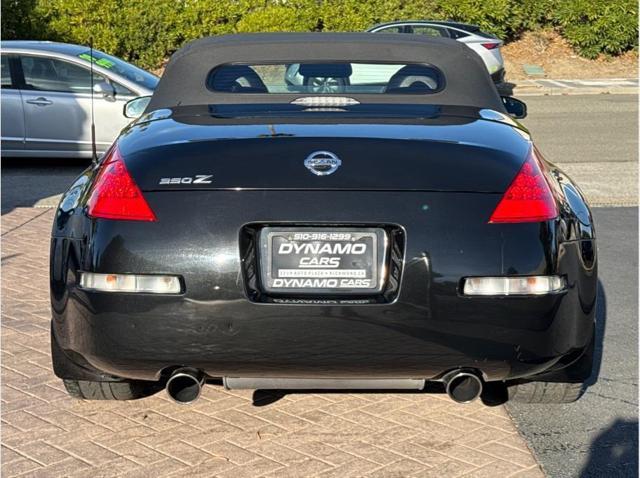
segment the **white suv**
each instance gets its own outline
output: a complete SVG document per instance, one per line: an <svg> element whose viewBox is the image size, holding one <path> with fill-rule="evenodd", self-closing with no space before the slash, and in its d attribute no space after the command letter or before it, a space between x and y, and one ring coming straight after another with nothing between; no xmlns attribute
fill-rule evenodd
<svg viewBox="0 0 640 478"><path fill-rule="evenodd" d="M420 34L438 37L450 38L464 43L481 56L494 82L498 84L504 81L504 62L500 50L504 42L491 34L481 31L479 27L475 25L446 21L398 21L375 25L366 31L374 33L403 33Z"/></svg>

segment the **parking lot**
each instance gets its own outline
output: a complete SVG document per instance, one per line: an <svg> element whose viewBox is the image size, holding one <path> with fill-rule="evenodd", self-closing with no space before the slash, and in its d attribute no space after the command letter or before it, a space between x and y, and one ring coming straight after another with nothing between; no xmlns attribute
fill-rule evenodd
<svg viewBox="0 0 640 478"><path fill-rule="evenodd" d="M637 97L622 95L527 97L530 117L524 121L545 155L575 177L593 204L598 237L601 282L598 310L597 371L585 396L577 404L488 406L478 401L468 405L456 405L441 394L276 394L226 391L216 386L206 387L201 400L189 407L175 405L162 393L148 399L123 403L78 402L67 397L59 380L51 373L49 356L48 237L57 196L87 164L79 161L22 160L4 161L2 175L2 476L279 476L431 476L440 477L455 476L637 476L638 456L638 322Z"/></svg>

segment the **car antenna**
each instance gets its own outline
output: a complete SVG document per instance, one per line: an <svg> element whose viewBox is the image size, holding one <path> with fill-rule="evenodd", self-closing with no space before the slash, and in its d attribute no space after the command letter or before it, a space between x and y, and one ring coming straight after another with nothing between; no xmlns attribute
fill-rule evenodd
<svg viewBox="0 0 640 478"><path fill-rule="evenodd" d="M90 37L89 41L90 51L90 78L91 88L90 92L91 112L91 135L92 157L92 162L97 163L98 158L97 151L95 129L94 104L94 73L93 64L94 60L93 51L93 37Z"/></svg>

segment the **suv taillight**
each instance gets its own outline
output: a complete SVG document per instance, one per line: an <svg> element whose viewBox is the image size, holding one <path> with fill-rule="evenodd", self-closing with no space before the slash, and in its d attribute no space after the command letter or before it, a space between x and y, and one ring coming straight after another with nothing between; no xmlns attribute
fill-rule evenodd
<svg viewBox="0 0 640 478"><path fill-rule="evenodd" d="M509 223L540 222L556 218L558 214L557 206L551 190L533 147L520 170L504 194L490 218L490 223Z"/></svg>
<svg viewBox="0 0 640 478"><path fill-rule="evenodd" d="M489 50L495 49L496 48L500 46L500 43L498 42L490 42L486 43L482 43L481 45L485 48Z"/></svg>
<svg viewBox="0 0 640 478"><path fill-rule="evenodd" d="M140 190L130 175L116 145L110 149L101 166L88 202L88 215L93 218L97 218L117 220L144 221L152 222L157 220L155 215L144 198Z"/></svg>

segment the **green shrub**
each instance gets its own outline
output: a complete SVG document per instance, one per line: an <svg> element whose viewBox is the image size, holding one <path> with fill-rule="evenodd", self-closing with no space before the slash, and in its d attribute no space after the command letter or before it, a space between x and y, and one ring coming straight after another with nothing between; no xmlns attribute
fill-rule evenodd
<svg viewBox="0 0 640 478"><path fill-rule="evenodd" d="M123 52L120 46L119 31L120 29L118 25L120 4L120 0L86 0L82 1L62 0L39 1L33 13L37 17L37 21L47 25L47 36L35 32L33 36L39 39L46 39L88 45L93 37L94 48L121 56Z"/></svg>
<svg viewBox="0 0 640 478"><path fill-rule="evenodd" d="M554 2L563 0L494 0L490 1L476 0L442 0L439 2L440 8L440 15L445 18L478 25L483 30L494 34L504 40L511 40L517 38L525 31L538 28L548 23L548 14Z"/></svg>
<svg viewBox="0 0 640 478"><path fill-rule="evenodd" d="M634 0L564 0L558 2L553 16L563 35L576 50L582 55L589 58L594 58L603 53L613 55L619 54L627 50L637 47L638 35L638 3Z"/></svg>
<svg viewBox="0 0 640 478"><path fill-rule="evenodd" d="M562 0L512 0L510 17L507 20L509 24L509 38L516 37L526 31L534 30L545 26L549 24L551 20L551 12L553 11L555 3Z"/></svg>
<svg viewBox="0 0 640 478"><path fill-rule="evenodd" d="M313 31L318 30L319 18L317 4L306 2L287 2L282 4L273 4L254 9L248 12L240 19L236 25L236 31L241 32L296 32Z"/></svg>
<svg viewBox="0 0 640 478"><path fill-rule="evenodd" d="M124 0L86 0L82 1L62 0L48 0L39 2L36 13L49 29L48 38L68 42L88 45L93 37L94 48L116 55L146 68L154 68L182 41L182 34L173 19L179 18L181 12L179 3L172 0L139 0L131 2Z"/></svg>
<svg viewBox="0 0 640 478"><path fill-rule="evenodd" d="M510 0L494 0L490 1L482 0L450 0L441 2L441 11L444 17L458 21L462 21L479 25L484 30L493 33L502 38L504 38L509 32Z"/></svg>
<svg viewBox="0 0 640 478"><path fill-rule="evenodd" d="M126 60L131 61L147 68L153 68L160 64L166 56L174 51L183 40L183 34L171 18L178 18L181 14L180 3L173 0L137 0L135 1L125 1L122 7L121 14L123 21L119 28L120 48Z"/></svg>
<svg viewBox="0 0 640 478"><path fill-rule="evenodd" d="M635 47L637 43L637 0L134 0L2 0L2 39L26 38L46 39L85 44L93 37L94 47L148 68L154 68L187 41L205 36L239 32L276 31L362 31L377 23L396 20L417 19L448 19L477 24L483 29L507 40L515 39L525 31L556 27L581 55L593 58L602 53L615 55Z"/></svg>
<svg viewBox="0 0 640 478"><path fill-rule="evenodd" d="M34 10L36 7L36 0L2 0L0 10L2 19L0 31L0 35L3 39L26 38L30 38L37 24L34 20Z"/></svg>
<svg viewBox="0 0 640 478"><path fill-rule="evenodd" d="M426 18L436 19L443 18L438 14L436 6L437 2L433 0L418 1L414 0L321 0L320 5L320 14L324 31L363 31L376 24L390 21Z"/></svg>
<svg viewBox="0 0 640 478"><path fill-rule="evenodd" d="M243 15L253 4L246 1L236 0L229 0L227 1L191 1L184 4L181 15L175 20L176 24L183 36L183 41L193 40L207 36L232 33L236 32L236 25Z"/></svg>

